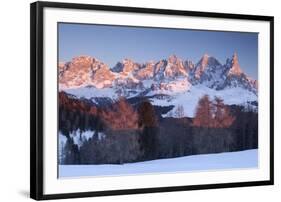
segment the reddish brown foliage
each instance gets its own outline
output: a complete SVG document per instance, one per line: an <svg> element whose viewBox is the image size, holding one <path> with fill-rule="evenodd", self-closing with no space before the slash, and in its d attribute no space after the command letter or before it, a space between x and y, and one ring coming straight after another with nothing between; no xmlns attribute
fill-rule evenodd
<svg viewBox="0 0 281 202"><path fill-rule="evenodd" d="M127 102L125 98L121 97L110 109L104 110L101 113L101 117L102 119L108 127L114 130L134 129L138 129L138 115L131 105Z"/></svg>
<svg viewBox="0 0 281 202"><path fill-rule="evenodd" d="M204 95L199 101L197 106L196 111L195 117L193 121L193 125L199 127L210 127L212 126L211 119L212 119L211 110L212 104L210 100L208 95Z"/></svg>
<svg viewBox="0 0 281 202"><path fill-rule="evenodd" d="M95 106L91 106L91 105L79 100L71 98L69 98L67 94L63 92L59 92L59 106L62 107L71 111L77 111L92 115L97 115L97 109Z"/></svg>
<svg viewBox="0 0 281 202"><path fill-rule="evenodd" d="M235 119L230 113L230 111L228 107L224 104L222 99L216 97L214 102L213 102L209 99L208 95L205 95L199 100L198 105L196 111L195 117L193 121L193 125L198 127L217 128L226 128L230 126L231 126Z"/></svg>
<svg viewBox="0 0 281 202"><path fill-rule="evenodd" d="M230 126L231 126L235 119L230 113L230 111L228 107L223 103L223 100L217 97L215 97L215 100L213 104L214 108L213 116L212 127L217 128L226 128Z"/></svg>

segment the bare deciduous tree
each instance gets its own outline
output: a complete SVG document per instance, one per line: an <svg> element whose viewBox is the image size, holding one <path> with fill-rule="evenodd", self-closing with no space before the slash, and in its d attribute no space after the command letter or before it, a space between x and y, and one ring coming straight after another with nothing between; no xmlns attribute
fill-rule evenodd
<svg viewBox="0 0 281 202"><path fill-rule="evenodd" d="M182 105L178 105L176 109L175 110L175 117L178 118L183 118L185 116L184 107Z"/></svg>

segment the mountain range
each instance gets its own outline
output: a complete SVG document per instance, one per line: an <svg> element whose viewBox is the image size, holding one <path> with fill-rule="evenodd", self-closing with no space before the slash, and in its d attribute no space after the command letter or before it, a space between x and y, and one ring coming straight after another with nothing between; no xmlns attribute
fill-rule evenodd
<svg viewBox="0 0 281 202"><path fill-rule="evenodd" d="M70 62L60 62L58 66L59 70L59 90L80 98L88 99L97 104L100 102L101 98L114 100L121 96L128 98L139 97L146 97L151 100L154 105L161 105L165 106L172 105L185 105L185 110L191 117L194 112L194 109L199 98L204 94L208 94L211 96L220 96L228 104L243 104L257 100L258 90L258 81L249 77L242 69L239 64L238 56L235 52L232 57L227 59L224 64L220 63L215 57L204 54L200 60L196 63L190 60L183 60L175 55L171 55L167 59L163 59L159 61L149 61L145 63L138 63L130 59L124 59L111 68L104 63L93 57L87 56L74 57Z"/></svg>

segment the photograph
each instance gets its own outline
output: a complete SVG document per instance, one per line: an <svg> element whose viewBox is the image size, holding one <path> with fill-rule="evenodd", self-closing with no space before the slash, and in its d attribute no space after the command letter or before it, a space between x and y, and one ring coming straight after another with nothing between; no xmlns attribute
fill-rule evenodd
<svg viewBox="0 0 281 202"><path fill-rule="evenodd" d="M259 125L258 121L259 95L258 80L259 74L258 67L259 33L247 32L156 27L58 22L57 27L58 36L57 41L57 83L58 89L57 104L58 108L57 149L58 178L99 177L133 175L155 175L164 173L197 172L259 168Z"/></svg>

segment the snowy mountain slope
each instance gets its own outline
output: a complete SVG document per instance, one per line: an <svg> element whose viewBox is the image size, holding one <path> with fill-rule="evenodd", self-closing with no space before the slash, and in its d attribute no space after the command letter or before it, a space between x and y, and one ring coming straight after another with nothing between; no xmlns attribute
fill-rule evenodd
<svg viewBox="0 0 281 202"><path fill-rule="evenodd" d="M219 97L223 99L225 104L232 105L246 105L250 102L257 101L257 96L252 92L239 87L235 88L228 88L223 90L219 90L212 89L200 84L201 85L192 86L186 91L184 83L179 84L183 86L182 92L177 87L177 91L171 91L171 89L166 89L156 90L150 91L142 96L148 97L153 105L162 106L175 106L172 111L173 113L177 106L183 106L185 116L190 117L194 117L194 115L198 101L203 95L208 94L212 100L215 96ZM78 98L84 98L93 101L93 103L99 104L100 98L107 99L111 102L118 99L117 95L112 88L97 89L95 88L79 88L75 89L68 89L64 91L70 94L75 96ZM140 95L137 93L127 97L128 98L137 97ZM168 114L167 114L163 116L173 116Z"/></svg>
<svg viewBox="0 0 281 202"><path fill-rule="evenodd" d="M178 106L183 106L185 116L190 117L194 117L195 113L196 107L200 98L205 94L209 95L212 100L216 96L222 98L223 98L225 104L232 105L232 104L239 105L245 105L249 102L258 100L255 94L251 92L247 91L242 88L232 88L219 91L212 89L209 88L203 85L195 85L197 86L192 86L190 90L187 92L181 93L174 95L168 100L150 99L153 105L164 106L168 106L172 105L175 106L171 112L171 113L166 114L165 116L174 116L172 115Z"/></svg>
<svg viewBox="0 0 281 202"><path fill-rule="evenodd" d="M189 60L183 60L172 54L167 60L164 59L157 62L151 61L141 64L129 59L125 59L110 69L107 65L92 57L86 56L75 57L69 62L65 63L61 62L58 66L59 70L59 90L75 96L78 98L89 99L97 104L103 101L99 98L106 100L115 100L122 96L128 98L144 96L150 97L151 102L155 105L168 106L172 105L177 106L182 105L187 115L192 117L199 98L206 94L212 98L217 95L222 98L226 104L231 104L244 105L245 103L258 100L258 81L251 78L245 74L239 64L238 56L235 52L231 59L227 59L225 64L221 64L216 58L206 54L195 64ZM160 100L158 95L167 95L167 99L162 96Z"/></svg>

